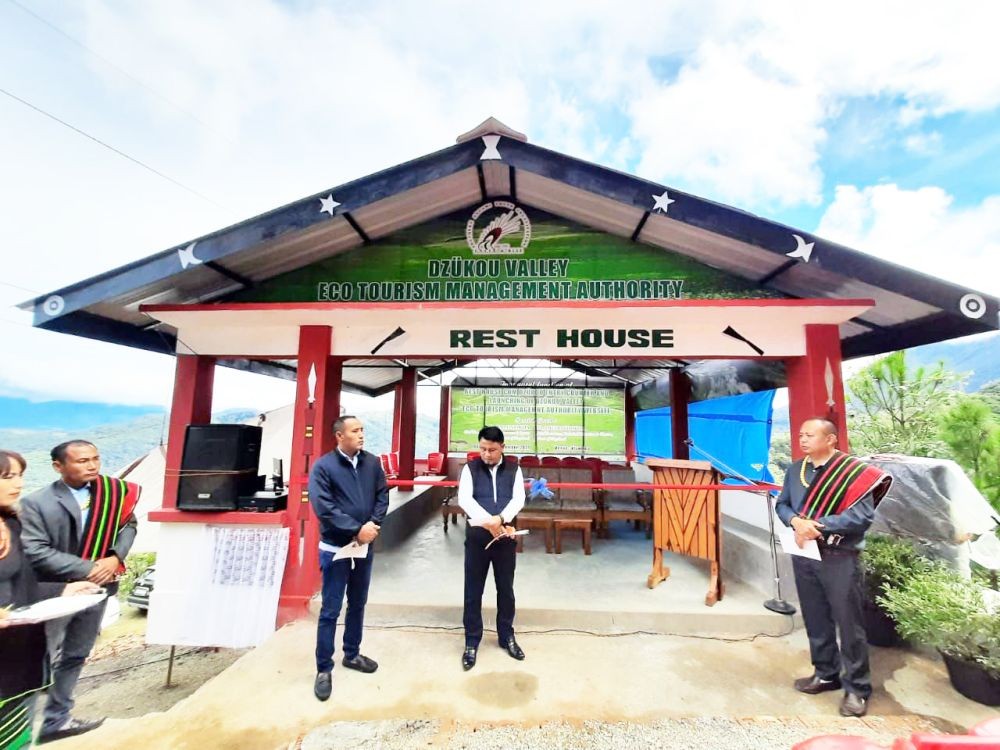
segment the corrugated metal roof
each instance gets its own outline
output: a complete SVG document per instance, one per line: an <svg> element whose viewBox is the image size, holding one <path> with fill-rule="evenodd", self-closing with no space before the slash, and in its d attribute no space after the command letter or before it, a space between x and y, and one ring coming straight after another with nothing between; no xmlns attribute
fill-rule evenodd
<svg viewBox="0 0 1000 750"><path fill-rule="evenodd" d="M484 138L475 136L452 147L308 197L249 220L24 303L23 308L35 310L35 326L172 354L175 332L166 326L157 326L137 309L144 304L185 304L223 300L234 292L492 197L510 197L523 207L540 209L591 227L674 252L788 295L803 298L873 298L878 306L861 318L841 326L845 358L866 355L997 329L1000 304L995 298L895 265L757 216L523 142L519 137L509 137L500 123L499 158L486 158ZM348 367L344 385L369 393L384 391L399 379L399 369L380 360L378 367ZM239 366L281 375L294 374L294 362L250 363ZM638 369L629 369L629 381L661 375L664 370L647 361ZM809 263L787 256L797 247L796 234L814 245ZM666 214L654 210L654 197L668 191L672 200ZM452 364L432 360L426 365L434 371ZM598 368L597 363L577 363L578 368Z"/></svg>

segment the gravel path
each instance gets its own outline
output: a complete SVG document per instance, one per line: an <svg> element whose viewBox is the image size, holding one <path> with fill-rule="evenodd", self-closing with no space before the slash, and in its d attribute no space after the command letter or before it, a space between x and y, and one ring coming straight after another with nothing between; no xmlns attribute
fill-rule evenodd
<svg viewBox="0 0 1000 750"><path fill-rule="evenodd" d="M824 734L849 734L861 736L889 745L895 738L906 736L915 731L941 732L942 728L924 717L904 717L886 718L873 717L860 721L848 719L785 718L761 717L742 719L700 718L664 720L650 723L619 722L613 723L591 721L579 723L551 722L538 725L480 726L432 721L337 722L312 731L290 747L305 750L351 750L360 748L387 750L426 747L454 750L510 750L514 748L529 748L541 750L572 750L593 748L603 750L705 750L782 749L813 736Z"/></svg>

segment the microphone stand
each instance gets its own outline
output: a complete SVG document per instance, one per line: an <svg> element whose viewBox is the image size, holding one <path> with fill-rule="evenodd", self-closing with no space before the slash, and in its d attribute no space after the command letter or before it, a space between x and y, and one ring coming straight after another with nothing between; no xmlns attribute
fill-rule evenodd
<svg viewBox="0 0 1000 750"><path fill-rule="evenodd" d="M793 615L797 611L795 606L783 599L781 592L780 579L778 568L776 540L774 526L774 512L771 494L771 490L759 490L765 493L767 505L767 513L769 528L769 543L771 555L775 597L767 600L762 604L766 609L783 615ZM727 475L740 480L749 485L755 485L757 482L744 476L739 472L697 446L690 437L683 442L719 467Z"/></svg>

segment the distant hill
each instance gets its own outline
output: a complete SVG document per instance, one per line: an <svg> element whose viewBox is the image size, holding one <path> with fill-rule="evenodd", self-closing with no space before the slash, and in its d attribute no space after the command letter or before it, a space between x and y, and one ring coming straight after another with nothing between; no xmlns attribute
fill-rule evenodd
<svg viewBox="0 0 1000 750"><path fill-rule="evenodd" d="M100 423L80 426L73 412L77 408L84 412L93 405L74 402L45 402L43 411L55 414L47 405L60 404L66 409L66 420L46 429L36 429L22 424L11 427L0 428L0 447L14 450L24 455L29 465L25 477L25 493L30 492L52 481L56 476L51 468L50 451L52 447L67 440L80 438L93 442L100 449L103 470L115 473L159 444L166 434L166 415L162 410L109 423ZM225 411L213 416L213 422L241 422L256 416L257 412L243 409ZM31 413L26 413L27 425L32 425ZM114 413L112 408L104 413ZM108 408L113 405L97 405ZM121 407L127 410L133 407Z"/></svg>
<svg viewBox="0 0 1000 750"><path fill-rule="evenodd" d="M54 401L36 402L20 398L0 397L0 429L11 428L22 428L36 430L59 429L70 431L77 429L86 429L95 425L122 422L151 414L162 414L164 410L158 406L130 406L114 404L65 401Z"/></svg>
<svg viewBox="0 0 1000 750"><path fill-rule="evenodd" d="M49 450L62 441L79 438L93 442L100 450L104 471L117 472L167 439L167 416L162 409L139 407L117 407L107 404L97 405L64 401L32 404L35 409L21 408L18 421L4 413L5 420L0 426L0 447L14 450L24 455L28 463L25 479L25 493L29 493L52 481L56 476L51 467ZM388 452L391 444L392 408L366 414L366 448L373 453ZM436 416L418 415L416 455L423 456L438 449L438 430ZM251 409L233 409L213 415L213 423L237 423L255 420L259 412ZM115 421L83 423L78 414L115 414L117 408L122 418ZM43 421L51 420L46 427L35 427L45 414ZM132 408L145 412L138 416L128 413ZM21 401L16 398L3 401Z"/></svg>
<svg viewBox="0 0 1000 750"><path fill-rule="evenodd" d="M948 369L961 374L971 373L964 387L967 392L975 392L991 381L1000 380L1000 332L989 336L973 337L907 349L907 361L919 365L933 365L942 360Z"/></svg>

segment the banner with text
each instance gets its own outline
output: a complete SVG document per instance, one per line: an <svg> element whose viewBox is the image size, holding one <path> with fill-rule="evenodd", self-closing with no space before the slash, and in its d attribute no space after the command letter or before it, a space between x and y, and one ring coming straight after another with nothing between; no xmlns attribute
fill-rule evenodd
<svg viewBox="0 0 1000 750"><path fill-rule="evenodd" d="M499 426L504 433L507 452L515 454L558 455L623 455L625 448L625 396L623 390L588 388L499 388L453 387L451 393L451 413L450 450L458 452L478 450L478 432L485 425Z"/></svg>
<svg viewBox="0 0 1000 750"><path fill-rule="evenodd" d="M590 301L777 298L784 296L666 250L597 231L534 209L524 209L512 202L497 200L420 225L274 278L234 295L230 300L245 302L402 302L586 300Z"/></svg>

